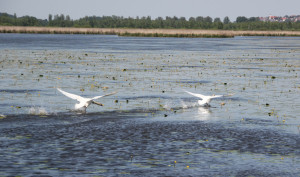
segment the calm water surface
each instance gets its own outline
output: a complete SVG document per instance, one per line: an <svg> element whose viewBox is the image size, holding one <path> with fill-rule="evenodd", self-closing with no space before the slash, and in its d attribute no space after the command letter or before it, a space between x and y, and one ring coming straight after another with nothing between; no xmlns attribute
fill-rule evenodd
<svg viewBox="0 0 300 177"><path fill-rule="evenodd" d="M226 39L152 38L139 38L93 35L0 34L0 150L0 176L145 176L201 176L300 176L300 38L284 37L238 37ZM85 96L94 96L118 91L117 94L97 100L105 106L91 105L87 110L87 114L78 114L68 111L74 108L75 101L68 98L56 91L57 87L69 92ZM233 94L233 96L212 100L212 107L208 109L197 106L197 99L185 93L184 90L205 94Z"/></svg>

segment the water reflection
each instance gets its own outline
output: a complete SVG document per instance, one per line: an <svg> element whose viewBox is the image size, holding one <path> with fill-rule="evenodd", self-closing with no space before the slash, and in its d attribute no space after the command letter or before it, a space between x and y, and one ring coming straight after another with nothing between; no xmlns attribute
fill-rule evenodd
<svg viewBox="0 0 300 177"><path fill-rule="evenodd" d="M209 107L199 107L198 110L198 114L196 116L197 120L203 120L201 121L205 120L208 120L210 117L211 111Z"/></svg>

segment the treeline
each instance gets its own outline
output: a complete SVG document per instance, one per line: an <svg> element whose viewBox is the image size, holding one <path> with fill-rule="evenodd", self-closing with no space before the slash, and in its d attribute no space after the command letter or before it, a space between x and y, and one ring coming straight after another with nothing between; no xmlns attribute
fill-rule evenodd
<svg viewBox="0 0 300 177"><path fill-rule="evenodd" d="M48 24L48 20L44 19L46 20L37 19L36 17L29 16L17 17L17 15L16 14L12 15L5 13L0 13L0 25L3 26L47 26Z"/></svg>
<svg viewBox="0 0 300 177"><path fill-rule="evenodd" d="M184 17L168 17L168 16L164 18L160 17L153 19L150 16L146 17L135 17L137 18L127 17L128 18L117 16L104 16L100 17L94 16L87 16L83 18L76 20L72 20L69 15L49 15L47 19L42 20L35 17L29 16L17 17L17 14L12 15L5 13L0 13L0 26L40 26L47 27L45 26L54 27L76 27L99 28L138 28L151 29L155 28L166 29L205 29L240 30L300 30L300 22L265 22L261 21L256 17L251 17L249 18L242 16L237 17L236 21L233 22L227 17L221 20L220 18L202 17L203 16L195 17L190 17L188 20Z"/></svg>

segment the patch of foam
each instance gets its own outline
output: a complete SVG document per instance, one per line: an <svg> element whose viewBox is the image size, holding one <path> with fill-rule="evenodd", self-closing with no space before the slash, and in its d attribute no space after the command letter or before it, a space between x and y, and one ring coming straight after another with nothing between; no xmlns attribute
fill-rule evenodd
<svg viewBox="0 0 300 177"><path fill-rule="evenodd" d="M164 107L163 108L166 110L171 110L172 109L170 105L166 104L162 106Z"/></svg>
<svg viewBox="0 0 300 177"><path fill-rule="evenodd" d="M0 119L6 118L6 115L0 114Z"/></svg>
<svg viewBox="0 0 300 177"><path fill-rule="evenodd" d="M188 107L188 106L185 102L181 100L181 105L183 109L187 109Z"/></svg>
<svg viewBox="0 0 300 177"><path fill-rule="evenodd" d="M31 107L28 112L29 114L34 115L47 115L48 113L44 107Z"/></svg>
<svg viewBox="0 0 300 177"><path fill-rule="evenodd" d="M181 100L181 107L184 109L193 108L194 107L198 107L198 103L187 103Z"/></svg>

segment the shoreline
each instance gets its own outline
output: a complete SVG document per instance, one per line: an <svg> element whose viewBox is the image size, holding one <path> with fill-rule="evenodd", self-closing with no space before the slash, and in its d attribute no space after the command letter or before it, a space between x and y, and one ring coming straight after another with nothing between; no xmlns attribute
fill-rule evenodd
<svg viewBox="0 0 300 177"><path fill-rule="evenodd" d="M221 30L213 30L191 29L141 29L119 28L85 28L63 27L34 27L12 26L0 26L0 33L25 33L48 34L93 34L112 35L125 36L148 37L175 37L198 38L231 38L237 36L285 36L289 37L300 36L300 31L243 31Z"/></svg>

